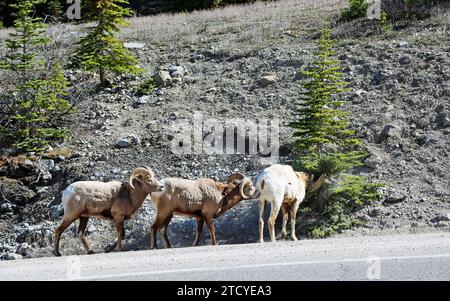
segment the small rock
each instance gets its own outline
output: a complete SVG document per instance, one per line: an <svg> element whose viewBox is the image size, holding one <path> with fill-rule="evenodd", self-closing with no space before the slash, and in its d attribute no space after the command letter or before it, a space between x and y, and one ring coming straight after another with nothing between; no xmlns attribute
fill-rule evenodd
<svg viewBox="0 0 450 301"><path fill-rule="evenodd" d="M45 173L49 173L55 166L55 164L54 160L50 159L43 159L39 161L37 165L38 165L39 169L45 174Z"/></svg>
<svg viewBox="0 0 450 301"><path fill-rule="evenodd" d="M375 169L379 167L383 162L383 161L380 157L376 156L371 156L364 161L365 165L371 168Z"/></svg>
<svg viewBox="0 0 450 301"><path fill-rule="evenodd" d="M266 87L277 82L278 79L277 76L273 75L267 75L260 78L260 84L262 87Z"/></svg>
<svg viewBox="0 0 450 301"><path fill-rule="evenodd" d="M134 42L127 42L129 43L124 43L124 47L130 49L141 49L145 47L145 44L144 43Z"/></svg>
<svg viewBox="0 0 450 301"><path fill-rule="evenodd" d="M14 211L13 210L13 208L11 204L9 203L4 203L0 205L0 214L2 213L6 213Z"/></svg>
<svg viewBox="0 0 450 301"><path fill-rule="evenodd" d="M445 128L450 126L450 111L446 111L442 112L438 115L437 120L440 125Z"/></svg>
<svg viewBox="0 0 450 301"><path fill-rule="evenodd" d="M133 134L128 137L131 139L131 143L134 145L138 145L141 144L141 140L140 139L137 135Z"/></svg>
<svg viewBox="0 0 450 301"><path fill-rule="evenodd" d="M381 140L382 139L393 138L400 138L401 136L401 132L402 132L401 128L393 124L387 124L383 129L380 135Z"/></svg>
<svg viewBox="0 0 450 301"><path fill-rule="evenodd" d="M6 260L19 260L23 258L22 255L15 253L6 253L5 257L3 258Z"/></svg>
<svg viewBox="0 0 450 301"><path fill-rule="evenodd" d="M431 219L431 222L435 223L445 221L450 221L450 212L448 213L446 213L438 215L435 217Z"/></svg>
<svg viewBox="0 0 450 301"><path fill-rule="evenodd" d="M185 72L183 67L179 66L171 66L169 69L169 73L172 78L179 78L184 76Z"/></svg>
<svg viewBox="0 0 450 301"><path fill-rule="evenodd" d="M108 160L108 158L105 154L101 154L97 156L95 160L98 161L103 161L103 162Z"/></svg>
<svg viewBox="0 0 450 301"><path fill-rule="evenodd" d="M64 214L64 208L62 204L57 205L53 206L50 209L50 214L53 219L57 219L58 218Z"/></svg>
<svg viewBox="0 0 450 301"><path fill-rule="evenodd" d="M28 251L29 251L30 247L28 243L24 242L25 243L21 243L18 247L17 246L16 253L21 255L23 256L26 256Z"/></svg>
<svg viewBox="0 0 450 301"><path fill-rule="evenodd" d="M448 221L440 221L436 223L435 226L436 227L437 227L441 228L446 227L450 225Z"/></svg>
<svg viewBox="0 0 450 301"><path fill-rule="evenodd" d="M48 173L44 173L42 176L42 179L46 181L48 181L52 179L52 177L51 173L47 172Z"/></svg>
<svg viewBox="0 0 450 301"><path fill-rule="evenodd" d="M39 189L38 189L36 193L39 194L43 194L49 191L49 187L45 186L46 187L43 187Z"/></svg>
<svg viewBox="0 0 450 301"><path fill-rule="evenodd" d="M119 139L115 144L115 147L118 148L128 148L132 146L132 144L127 139L121 138L123 139Z"/></svg>
<svg viewBox="0 0 450 301"><path fill-rule="evenodd" d="M376 71L372 80L372 84L377 85L378 85L384 82L391 74L388 70L379 70L377 71Z"/></svg>
<svg viewBox="0 0 450 301"><path fill-rule="evenodd" d="M135 99L134 103L132 104L136 107L137 106L143 105L148 103L149 97L148 95L144 95L140 97Z"/></svg>
<svg viewBox="0 0 450 301"><path fill-rule="evenodd" d="M388 196L386 197L383 203L386 204L392 204L401 202L407 199L407 195L401 194L394 194L390 196Z"/></svg>
<svg viewBox="0 0 450 301"><path fill-rule="evenodd" d="M30 160L28 159L24 161L24 166L30 168L34 167L34 163Z"/></svg>
<svg viewBox="0 0 450 301"><path fill-rule="evenodd" d="M154 77L155 83L159 86L160 86L164 87L169 86L173 83L172 78L169 72L164 70L159 70Z"/></svg>

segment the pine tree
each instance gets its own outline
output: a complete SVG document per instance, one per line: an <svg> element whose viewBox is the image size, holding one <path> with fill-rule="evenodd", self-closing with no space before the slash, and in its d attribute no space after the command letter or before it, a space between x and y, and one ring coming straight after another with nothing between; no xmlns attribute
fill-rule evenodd
<svg viewBox="0 0 450 301"><path fill-rule="evenodd" d="M379 197L378 189L380 184L367 182L364 177L348 174L354 167L363 165L363 159L367 156L366 152L359 150L360 141L355 136L355 132L349 128L349 123L346 112L342 110L343 101L339 99L339 95L347 90L341 69L340 61L334 58L333 42L329 28L324 28L318 41L318 49L315 55L316 59L310 68L302 72L305 79L301 84L304 90L299 106L298 120L290 124L294 128L295 146L300 153L295 166L301 170L306 170L315 174L326 174L329 181L323 192L326 203L322 215L323 219L314 226L309 232L314 236L327 236L360 223L351 214L354 209L375 200Z"/></svg>
<svg viewBox="0 0 450 301"><path fill-rule="evenodd" d="M93 71L98 73L101 86L105 86L108 84L106 72L110 71L116 73L136 73L140 72L140 68L136 67L137 61L129 51L124 47L124 43L115 36L120 31L119 27L129 25L123 18L132 14L130 9L121 5L128 4L128 0L98 0L95 8L88 21L98 22L97 25L89 30L87 35L77 42L77 48L68 67L85 69L87 71Z"/></svg>
<svg viewBox="0 0 450 301"><path fill-rule="evenodd" d="M70 110L69 104L65 97L68 84L59 65L54 63L48 71L45 66L44 62L38 58L37 51L39 47L49 43L50 39L45 36L45 26L39 18L32 17L33 7L45 1L39 0L18 0L15 4L11 5L16 11L14 15L16 19L14 22L15 32L11 33L6 41L7 54L2 59L0 66L14 81L2 96L2 101L7 118L1 121L1 132L18 147L24 150L31 150L38 151L48 146L51 141L64 138L67 134L67 130L56 125L57 116Z"/></svg>
<svg viewBox="0 0 450 301"><path fill-rule="evenodd" d="M295 146L301 153L299 162L305 169L323 173L333 174L350 168L358 164L364 153L352 149L360 144L360 140L354 138L354 131L349 128L349 123L346 118L347 113L339 108L344 104L337 97L340 93L345 92L347 84L343 79L339 60L332 58L335 54L332 47L331 31L327 28L323 28L318 44L318 49L315 55L317 59L308 70L303 70L302 75L308 79L301 83L305 91L302 97L302 101L299 105L298 120L290 125L294 128Z"/></svg>

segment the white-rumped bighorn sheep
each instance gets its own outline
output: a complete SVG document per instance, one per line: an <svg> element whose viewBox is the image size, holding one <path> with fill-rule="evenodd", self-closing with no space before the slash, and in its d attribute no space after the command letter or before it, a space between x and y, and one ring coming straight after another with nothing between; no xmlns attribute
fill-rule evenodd
<svg viewBox="0 0 450 301"><path fill-rule="evenodd" d="M276 164L265 169L258 177L256 183L256 187L260 194L259 201L259 241L263 243L263 233L264 223L263 219L266 202L271 202L271 211L268 224L271 242L275 241L275 222L281 207L283 217L281 237L284 238L286 235L286 227L289 210L291 214L291 236L292 240L297 240L295 229L296 215L300 204L304 199L306 194L317 190L325 183L325 175L321 175L317 181L313 182L313 175L303 172L295 172L291 166Z"/></svg>
<svg viewBox="0 0 450 301"><path fill-rule="evenodd" d="M164 179L164 191L150 194L156 212L155 220L151 228L151 248L157 248L156 235L160 228L162 238L167 248L171 247L168 237L167 228L173 215L182 215L196 218L196 232L193 244L194 246L198 244L205 220L208 227L213 245L217 244L216 239L213 219L220 216L229 209L233 207L244 199L253 199L258 198L257 192L250 179L240 173L236 173L229 176L226 183L217 182L211 179L202 179L192 180L176 178L168 178Z"/></svg>
<svg viewBox="0 0 450 301"><path fill-rule="evenodd" d="M64 190L62 194L62 203L64 207L64 215L61 224L55 229L55 236L53 254L57 256L61 256L59 249L59 243L61 235L66 228L77 219L79 219L78 235L88 255L93 253L87 241L85 233L89 217L97 217L112 220L116 228L117 234L117 239L104 251L110 251L116 247L118 251L122 251L122 242L125 236L124 221L130 218L141 206L147 197L152 192L163 190L163 186L157 179L153 171L148 167L140 167L133 170L127 182L112 181L107 183L95 181L81 181L73 183Z"/></svg>

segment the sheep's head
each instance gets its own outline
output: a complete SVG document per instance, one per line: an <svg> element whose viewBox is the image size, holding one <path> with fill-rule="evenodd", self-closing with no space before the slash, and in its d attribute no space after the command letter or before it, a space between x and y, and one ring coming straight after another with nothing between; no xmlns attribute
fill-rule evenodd
<svg viewBox="0 0 450 301"><path fill-rule="evenodd" d="M314 175L312 174L307 173L303 172L296 172L296 174L300 181L302 181L305 185L306 189L306 193L311 193L318 190L320 188L324 185L326 177L323 173L315 182L314 179Z"/></svg>
<svg viewBox="0 0 450 301"><path fill-rule="evenodd" d="M235 173L227 177L227 184L233 183L232 184L234 189L238 184L239 186L239 190L242 198L245 199L254 199L259 197L259 193L253 185L252 181L247 177L241 173Z"/></svg>
<svg viewBox="0 0 450 301"><path fill-rule="evenodd" d="M164 185L158 181L153 171L149 167L145 166L134 169L130 176L129 180L129 184L132 189L136 189L134 182L139 182L139 188L143 190L143 192L148 193L159 191L162 191Z"/></svg>

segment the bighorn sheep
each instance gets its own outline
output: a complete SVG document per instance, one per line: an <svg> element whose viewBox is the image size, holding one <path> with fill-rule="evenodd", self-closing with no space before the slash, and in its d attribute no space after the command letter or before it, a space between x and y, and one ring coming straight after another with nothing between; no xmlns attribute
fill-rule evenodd
<svg viewBox="0 0 450 301"><path fill-rule="evenodd" d="M156 211L156 215L155 220L151 228L151 248L157 248L156 237L157 232L160 228L162 237L167 248L171 248L167 233L167 228L173 215L184 215L197 218L196 232L193 246L198 244L205 220L208 227L213 245L217 244L216 239L213 219L219 217L226 211L245 199L253 199L258 198L257 192L250 179L240 173L236 173L229 176L226 183L220 183L210 179L203 179L191 180L176 178L170 178L164 179L165 189L161 192L156 192L151 194L152 202Z"/></svg>
<svg viewBox="0 0 450 301"><path fill-rule="evenodd" d="M291 214L291 236L292 240L297 240L295 233L295 228L296 216L299 205L303 201L306 194L318 190L324 183L325 179L325 175L321 175L317 181L313 182L313 175L302 172L295 172L291 166L276 164L264 169L257 179L256 188L260 192L259 205L259 241L263 243L263 231L264 223L263 219L265 207L267 201L271 203L271 211L268 223L271 242L275 242L275 221L281 207L283 217L281 237L284 238L286 235L286 226L288 218L288 210Z"/></svg>
<svg viewBox="0 0 450 301"><path fill-rule="evenodd" d="M61 256L59 249L59 243L61 235L66 228L78 218L80 221L78 231L78 235L84 247L88 254L93 254L85 236L85 232L89 217L93 216L113 220L117 231L117 239L105 251L110 251L116 246L118 251L122 251L122 241L125 236L124 221L130 218L141 206L146 198L152 192L163 190L163 185L157 180L152 170L148 167L141 167L133 170L127 183L116 181L106 183L95 181L81 181L73 183L64 190L62 196L62 203L64 207L64 214L62 222L55 230L55 236L53 254L57 256Z"/></svg>

